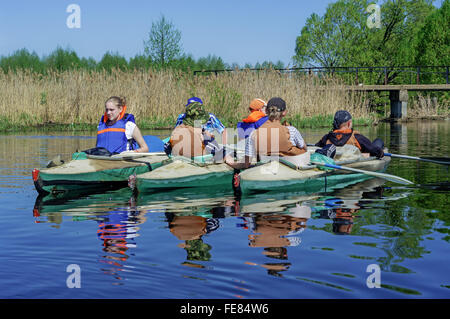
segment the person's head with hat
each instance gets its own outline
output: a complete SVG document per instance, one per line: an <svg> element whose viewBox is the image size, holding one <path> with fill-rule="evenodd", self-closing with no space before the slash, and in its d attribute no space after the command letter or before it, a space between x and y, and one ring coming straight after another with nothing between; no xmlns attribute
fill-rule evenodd
<svg viewBox="0 0 450 319"><path fill-rule="evenodd" d="M346 129L351 129L352 127L352 118L351 114L347 111L343 110L340 110L335 113L333 124L333 130Z"/></svg>
<svg viewBox="0 0 450 319"><path fill-rule="evenodd" d="M282 98L278 97L273 97L267 102L266 113L270 121L280 121L282 117L284 117L285 116L287 112L286 107L286 103Z"/></svg>
<svg viewBox="0 0 450 319"><path fill-rule="evenodd" d="M186 105L185 116L183 123L190 126L194 126L195 122L195 121L199 121L200 124L203 124L207 122L209 118L209 113L204 110L204 108L203 103L201 99L197 97L193 97L189 98Z"/></svg>
<svg viewBox="0 0 450 319"><path fill-rule="evenodd" d="M265 112L266 102L263 100L259 98L254 98L250 103L249 107L249 111L252 112L258 111Z"/></svg>

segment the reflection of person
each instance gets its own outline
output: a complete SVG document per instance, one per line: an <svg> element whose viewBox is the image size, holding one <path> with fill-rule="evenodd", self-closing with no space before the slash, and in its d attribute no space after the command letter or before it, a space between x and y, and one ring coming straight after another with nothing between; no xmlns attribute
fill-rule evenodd
<svg viewBox="0 0 450 319"><path fill-rule="evenodd" d="M268 119L264 124L250 134L249 138L245 139L245 159L244 163L236 163L230 157L226 158L227 164L236 169L249 168L252 158L257 158L260 156L294 156L304 154L307 150L307 146L298 130L294 126L283 125L280 120L287 115L286 102L277 96L269 100L267 104L266 111Z"/></svg>
<svg viewBox="0 0 450 319"><path fill-rule="evenodd" d="M335 218L333 218L333 232L336 234L350 234L352 230L353 226L353 218L354 218L353 214L357 212L357 209L346 209L342 208L340 209L336 209L334 210L335 216Z"/></svg>
<svg viewBox="0 0 450 319"><path fill-rule="evenodd" d="M246 218L246 222L254 233L249 235L249 245L252 247L264 247L263 254L270 258L284 260L288 260L286 246L297 246L300 242L299 234L306 228L306 221L311 217L311 208L304 206L297 206L290 210L290 214L260 214L250 219ZM291 263L282 262L284 263L266 263L259 265L269 270L268 273L272 275L281 276L278 272L287 270Z"/></svg>
<svg viewBox="0 0 450 319"><path fill-rule="evenodd" d="M166 213L166 217L169 224L169 228L171 233L180 240L185 241L179 247L184 248L187 253L187 260L204 261L209 261L211 257L210 251L212 247L202 241L202 236L218 228L218 220L214 218L205 218L201 216L178 216L172 213ZM192 264L184 264L192 266Z"/></svg>
<svg viewBox="0 0 450 319"><path fill-rule="evenodd" d="M339 198L327 198L325 201L325 209L318 210L319 218L330 219L333 221L332 228L333 233L340 235L350 234L352 230L354 218L356 214L360 208L358 202L355 200L346 200Z"/></svg>
<svg viewBox="0 0 450 319"><path fill-rule="evenodd" d="M238 135L239 139L247 138L250 134L252 132L266 122L268 118L265 113L266 103L263 99L256 98L251 101L249 108L250 114L240 122L239 121L237 125Z"/></svg>
<svg viewBox="0 0 450 319"><path fill-rule="evenodd" d="M129 257L126 253L128 249L136 247L135 238L138 236L137 231L140 229L136 226L146 221L145 218L141 212L124 210L125 211L112 211L100 217L97 233L98 237L103 243L103 251L109 254L102 257L105 259L103 262L110 264L119 268L113 268L110 272L115 275L117 279L121 279L117 274L117 272L122 270L122 262L126 261Z"/></svg>
<svg viewBox="0 0 450 319"><path fill-rule="evenodd" d="M343 146L347 144L354 145L363 153L368 153L372 156L380 158L384 156L383 147L384 149L384 143L381 139L377 138L372 142L369 139L358 132L353 130L352 125L352 118L350 113L344 110L340 110L335 113L333 125L333 130L323 136L321 140L314 145L322 148L330 144L337 146Z"/></svg>
<svg viewBox="0 0 450 319"><path fill-rule="evenodd" d="M111 96L105 103L105 114L102 116L98 126L96 147L102 147L106 149L111 153L120 153L125 151L144 152L148 152L148 147L139 129L135 123L134 115L126 113L126 99L123 97Z"/></svg>

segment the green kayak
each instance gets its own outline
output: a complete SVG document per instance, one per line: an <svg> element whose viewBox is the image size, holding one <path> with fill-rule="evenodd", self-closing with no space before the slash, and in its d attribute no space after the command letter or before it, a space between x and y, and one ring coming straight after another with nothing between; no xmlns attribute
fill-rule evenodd
<svg viewBox="0 0 450 319"><path fill-rule="evenodd" d="M314 166L306 167L300 169L295 168L282 161L271 161L245 170L241 172L235 185L239 187L242 194L256 192L279 191L284 192L292 190L310 192L311 190L318 191L332 187L339 187L339 185L345 185L348 183L359 182L372 177L362 173L351 173L341 170L320 170ZM390 161L390 157L384 157L381 159L360 157L351 161L335 162L345 167L354 168L368 171L377 172L385 171Z"/></svg>
<svg viewBox="0 0 450 319"><path fill-rule="evenodd" d="M136 188L138 192L144 192L155 191L165 189L187 188L218 187L223 187L231 189L232 181L232 176L234 171L231 167L224 163L217 163L205 161L193 161L189 159L181 157L173 157L169 163L157 169L136 176Z"/></svg>
<svg viewBox="0 0 450 319"><path fill-rule="evenodd" d="M90 156L85 154L75 153L72 160L64 164L53 167L33 170L32 175L36 190L41 194L51 194L56 197L63 197L68 195L72 192L81 193L88 193L94 191L112 189L116 189L127 186L129 176L135 174L141 174L155 169L163 165L168 158L167 156L157 152L155 155L120 157Z"/></svg>

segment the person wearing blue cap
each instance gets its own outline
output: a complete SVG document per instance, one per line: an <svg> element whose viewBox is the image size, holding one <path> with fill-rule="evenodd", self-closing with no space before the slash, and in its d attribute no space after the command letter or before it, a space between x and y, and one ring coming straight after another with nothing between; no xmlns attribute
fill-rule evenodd
<svg viewBox="0 0 450 319"><path fill-rule="evenodd" d="M202 128L209 132L212 136L213 135L215 131L222 135L222 144L226 144L226 131L225 127L219 119L212 113L208 112L209 116L209 117L208 121L204 124L203 123ZM189 98L185 107L187 107L193 103L199 103L203 106L203 101L199 98L194 96L194 97ZM186 113L183 113L178 116L175 126L176 127L182 124L184 119L186 118Z"/></svg>
<svg viewBox="0 0 450 319"><path fill-rule="evenodd" d="M363 153L368 153L372 156L380 158L384 156L383 147L384 149L384 142L378 138L372 142L366 137L352 129L352 116L348 111L340 110L335 113L333 124L333 130L323 136L321 140L314 145L316 146L324 148L331 144L337 146L343 146L346 144L350 144L356 146Z"/></svg>

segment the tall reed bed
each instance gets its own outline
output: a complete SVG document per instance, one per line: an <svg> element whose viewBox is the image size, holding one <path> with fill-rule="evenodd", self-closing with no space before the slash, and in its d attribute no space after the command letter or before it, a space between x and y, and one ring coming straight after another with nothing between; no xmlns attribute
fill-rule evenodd
<svg viewBox="0 0 450 319"><path fill-rule="evenodd" d="M273 70L255 72L245 71L196 76L184 72L171 70L147 71L95 71L81 70L58 72L50 72L45 75L20 70L15 72L4 73L0 71L0 123L12 126L29 126L52 123L67 124L96 124L103 113L105 100L112 95L122 95L127 97L128 105L127 111L134 114L139 124L145 128L171 127L178 114L182 113L187 99L194 95L202 98L208 111L214 113L227 125L234 125L248 113L248 105L253 98L261 98L267 100L276 95L286 100L288 107L288 119L294 124L315 126L321 121L329 121L330 116L339 109L348 109L355 118L375 118L369 110L365 93L343 91L339 80L329 77L319 78L307 75L283 74Z"/></svg>

